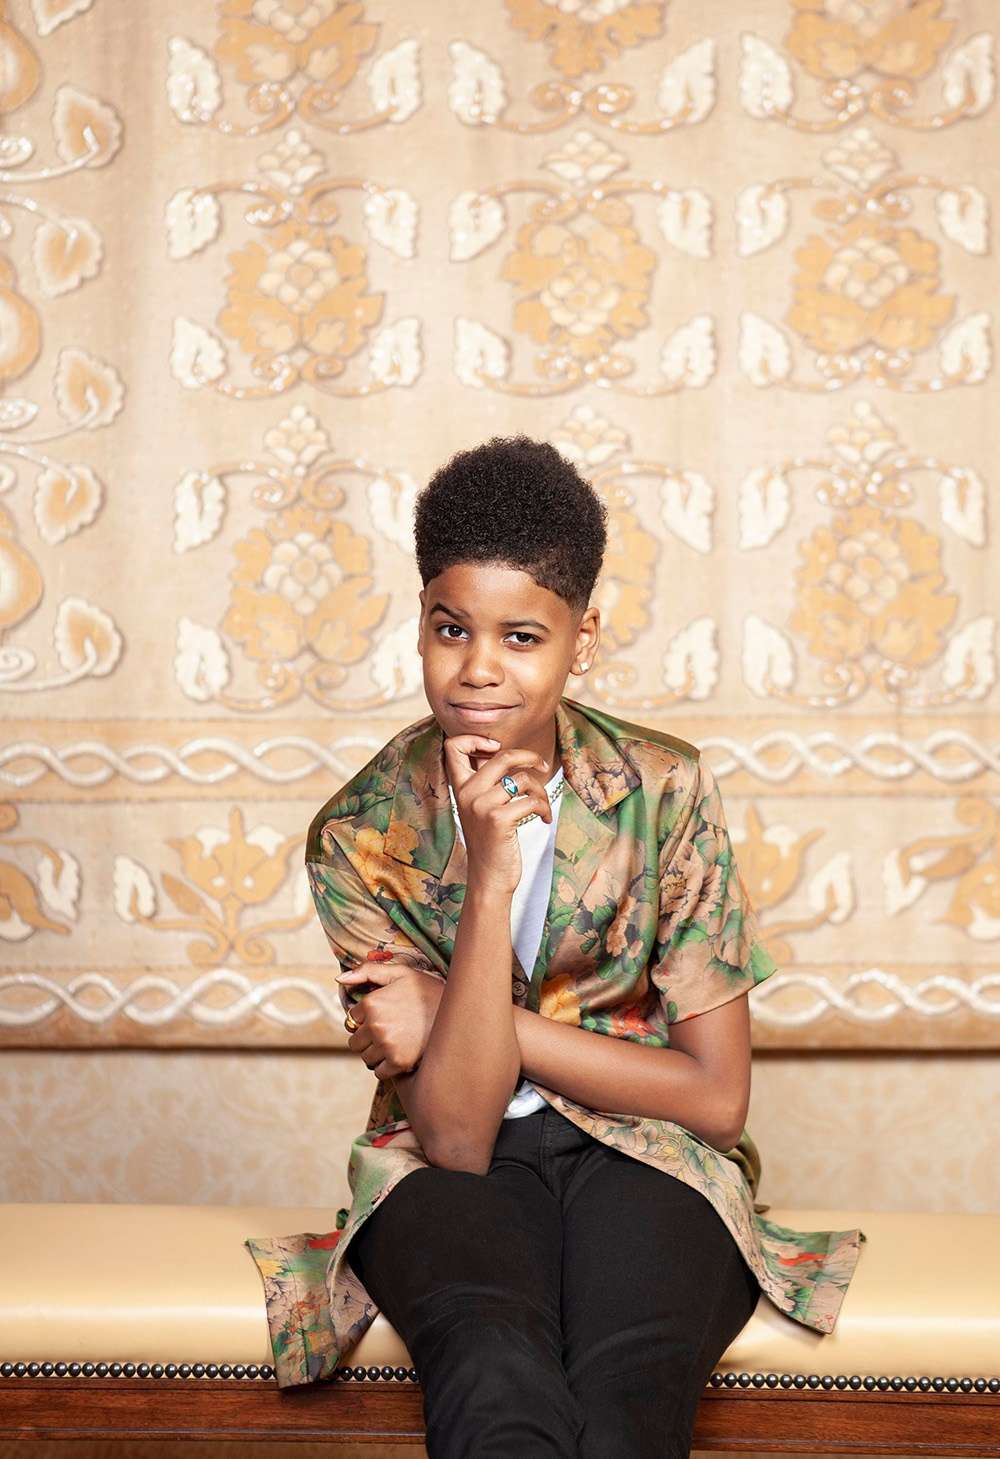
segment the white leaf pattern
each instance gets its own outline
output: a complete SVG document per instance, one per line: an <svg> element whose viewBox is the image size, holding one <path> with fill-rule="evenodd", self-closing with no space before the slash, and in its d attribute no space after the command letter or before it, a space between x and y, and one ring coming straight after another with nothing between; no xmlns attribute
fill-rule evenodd
<svg viewBox="0 0 1000 1459"><path fill-rule="evenodd" d="M376 477L369 485L367 495L373 525L388 539L408 553L414 553L413 511L418 491L417 483L408 473L401 471L393 473L394 481L385 476Z"/></svg>
<svg viewBox="0 0 1000 1459"><path fill-rule="evenodd" d="M668 687L679 693L686 689L686 699L703 700L708 698L718 682L719 653L716 644L716 624L710 617L700 617L689 623L670 640L663 661L663 682Z"/></svg>
<svg viewBox="0 0 1000 1459"><path fill-rule="evenodd" d="M978 189L968 184L956 189L942 189L936 194L935 205L939 225L946 237L959 244L972 254L986 254L989 246L989 206L985 195Z"/></svg>
<svg viewBox="0 0 1000 1459"><path fill-rule="evenodd" d="M819 913L829 908L826 920L832 924L839 924L846 920L854 910L856 900L853 883L850 856L846 850L833 856L808 882L806 890L807 902L812 911Z"/></svg>
<svg viewBox="0 0 1000 1459"><path fill-rule="evenodd" d="M763 388L788 379L792 366L791 352L786 338L779 328L752 312L745 311L740 315L739 367L747 379L756 386Z"/></svg>
<svg viewBox="0 0 1000 1459"><path fill-rule="evenodd" d="M38 884L44 900L52 910L66 917L71 921L76 921L78 916L78 902L80 887L80 867L76 859L67 851L59 850L57 854L62 867L57 871L56 863L47 851L40 859L37 868Z"/></svg>
<svg viewBox="0 0 1000 1459"><path fill-rule="evenodd" d="M179 619L176 652L174 662L175 677L183 692L192 700L203 703L209 702L229 681L230 673L228 656L220 636L215 630L195 622L186 616Z"/></svg>
<svg viewBox="0 0 1000 1459"><path fill-rule="evenodd" d="M450 109L465 123L474 125L495 122L508 104L503 74L499 65L483 52L461 41L454 41L448 46L453 65L453 76L448 92Z"/></svg>
<svg viewBox="0 0 1000 1459"><path fill-rule="evenodd" d="M658 206L658 220L663 234L668 243L682 252L694 257L707 258L711 256L711 233L713 218L711 200L700 189L692 188L681 191L670 190Z"/></svg>
<svg viewBox="0 0 1000 1459"><path fill-rule="evenodd" d="M453 366L456 375L462 383L473 388L482 389L492 380L502 380L506 377L509 366L509 353L507 344L503 338L476 321L459 318L455 322L455 348Z"/></svg>
<svg viewBox="0 0 1000 1459"><path fill-rule="evenodd" d="M415 318L398 319L393 325L380 329L373 339L367 363L369 372L374 380L384 385L407 388L413 385L419 376L422 368L422 355L420 339L420 321Z"/></svg>
<svg viewBox="0 0 1000 1459"><path fill-rule="evenodd" d="M949 56L941 71L943 99L949 108L967 106L965 116L978 116L993 102L995 82L993 62L993 35L988 32L980 32Z"/></svg>
<svg viewBox="0 0 1000 1459"><path fill-rule="evenodd" d="M486 196L470 190L456 195L449 208L450 257L454 261L465 261L481 253L500 237L506 226L506 214L501 198Z"/></svg>
<svg viewBox="0 0 1000 1459"><path fill-rule="evenodd" d="M414 257L417 220L417 204L413 195L403 188L380 189L366 196L363 206L366 227L370 237L387 248L398 257L410 258Z"/></svg>
<svg viewBox="0 0 1000 1459"><path fill-rule="evenodd" d="M196 390L221 378L226 369L226 354L222 342L214 333L198 323L183 316L177 316L174 321L170 366L172 375L186 389Z"/></svg>
<svg viewBox="0 0 1000 1459"><path fill-rule="evenodd" d="M414 39L406 39L381 55L372 66L368 79L369 93L374 107L378 113L388 112L390 122L398 124L409 119L420 108L422 97L418 42Z"/></svg>
<svg viewBox="0 0 1000 1459"><path fill-rule="evenodd" d="M688 125L700 123L708 116L715 102L715 42L713 38L707 38L693 44L677 56L664 70L658 88L657 103L664 116L673 121L681 120Z"/></svg>
<svg viewBox="0 0 1000 1459"><path fill-rule="evenodd" d="M788 227L789 211L787 197L783 192L761 184L754 184L742 190L737 199L736 217L737 225L737 250L740 255L746 257L764 250L784 235Z"/></svg>
<svg viewBox="0 0 1000 1459"><path fill-rule="evenodd" d="M787 523L790 512L790 490L787 482L780 472L770 468L754 468L744 477L739 488L740 547L747 550L767 546Z"/></svg>
<svg viewBox="0 0 1000 1459"><path fill-rule="evenodd" d="M986 539L985 486L978 474L968 468L954 468L951 472L942 476L939 482L939 511L942 519L956 535L976 547L985 547Z"/></svg>
<svg viewBox="0 0 1000 1459"><path fill-rule="evenodd" d="M716 353L713 320L707 315L698 315L668 338L661 350L659 361L660 372L669 383L694 388L703 388L716 372Z"/></svg>
<svg viewBox="0 0 1000 1459"><path fill-rule="evenodd" d="M667 529L687 544L703 554L712 550L711 522L715 499L713 489L703 476L690 470L665 476L661 486L661 519Z"/></svg>
<svg viewBox="0 0 1000 1459"><path fill-rule="evenodd" d="M779 631L755 614L750 614L745 618L742 660L744 681L754 694L762 698L769 698L773 688L789 689L795 680L794 652L790 641Z"/></svg>
<svg viewBox="0 0 1000 1459"><path fill-rule="evenodd" d="M168 202L165 212L169 256L176 260L185 259L206 246L216 238L220 227L221 215L218 201L214 193L185 187L175 193Z"/></svg>
<svg viewBox="0 0 1000 1459"><path fill-rule="evenodd" d="M226 508L227 495L224 483L217 477L198 471L193 471L186 474L176 485L174 493L175 519L173 547L176 553L181 554L212 540L220 529Z"/></svg>
<svg viewBox="0 0 1000 1459"><path fill-rule="evenodd" d="M381 639L371 656L370 671L373 680L388 700L410 697L422 688L422 663L417 651L418 618L413 615Z"/></svg>
<svg viewBox="0 0 1000 1459"><path fill-rule="evenodd" d="M167 95L170 108L180 121L188 123L202 122L212 117L221 106L222 100L220 76L214 62L206 52L183 37L175 36L168 41L169 58L167 80Z"/></svg>
<svg viewBox="0 0 1000 1459"><path fill-rule="evenodd" d="M972 699L981 699L986 697L996 680L996 657L995 653L996 621L987 613L971 621L949 639L945 651L941 672L942 681L951 689L966 683L965 696Z"/></svg>
<svg viewBox="0 0 1000 1459"><path fill-rule="evenodd" d="M940 366L944 375L955 382L970 385L982 383L992 366L992 349L989 331L990 315L985 311L979 311L968 316L951 327L940 340L939 349Z"/></svg>
<svg viewBox="0 0 1000 1459"><path fill-rule="evenodd" d="M755 34L744 34L741 38L742 51L739 78L739 93L742 106L749 115L758 119L767 119L775 114L788 113L794 98L792 72L786 61L774 47Z"/></svg>
<svg viewBox="0 0 1000 1459"><path fill-rule="evenodd" d="M134 923L140 919L154 917L156 910L156 895L152 880L144 867L128 856L120 854L115 857L113 868L113 903L116 914L123 922Z"/></svg>

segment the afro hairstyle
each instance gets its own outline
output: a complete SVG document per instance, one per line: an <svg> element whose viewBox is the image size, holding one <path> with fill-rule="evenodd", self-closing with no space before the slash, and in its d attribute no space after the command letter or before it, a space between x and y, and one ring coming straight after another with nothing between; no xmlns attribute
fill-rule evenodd
<svg viewBox="0 0 1000 1459"><path fill-rule="evenodd" d="M424 586L449 567L470 562L500 564L527 572L539 586L548 588L580 612L588 605L601 565L606 543L606 508L595 490L551 444L522 436L495 437L474 448L458 452L434 474L417 499L414 516L417 563Z"/></svg>

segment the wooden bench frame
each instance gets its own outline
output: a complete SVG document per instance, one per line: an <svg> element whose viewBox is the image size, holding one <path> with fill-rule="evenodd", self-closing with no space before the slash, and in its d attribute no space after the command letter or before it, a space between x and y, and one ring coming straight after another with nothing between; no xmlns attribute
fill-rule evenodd
<svg viewBox="0 0 1000 1459"><path fill-rule="evenodd" d="M423 1441L421 1393L412 1370L340 1369L337 1380L279 1390L269 1368L205 1365L5 1363L0 1364L0 1438L130 1438L316 1441L417 1444ZM1000 1379L964 1379L715 1373L699 1405L694 1438L695 1449L800 1453L1000 1456Z"/></svg>

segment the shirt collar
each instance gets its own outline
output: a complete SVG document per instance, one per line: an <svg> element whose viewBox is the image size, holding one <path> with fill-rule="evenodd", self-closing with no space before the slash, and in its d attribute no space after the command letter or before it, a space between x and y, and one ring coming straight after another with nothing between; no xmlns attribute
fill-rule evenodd
<svg viewBox="0 0 1000 1459"><path fill-rule="evenodd" d="M432 717L414 737L399 764L390 817L383 848L386 855L440 878L454 845L455 831L443 754L443 731ZM563 697L556 707L557 750L568 785L592 814L604 817L640 783L640 778L619 744L611 718Z"/></svg>

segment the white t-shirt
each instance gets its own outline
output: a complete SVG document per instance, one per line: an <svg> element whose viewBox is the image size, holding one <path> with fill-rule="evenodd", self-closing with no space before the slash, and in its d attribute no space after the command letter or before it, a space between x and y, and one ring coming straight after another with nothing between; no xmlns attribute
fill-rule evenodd
<svg viewBox="0 0 1000 1459"><path fill-rule="evenodd" d="M539 816L517 830L522 866L521 877L513 895L511 910L511 945L529 980L539 949L550 894L558 817L562 796L553 801L551 824L546 824ZM545 1107L545 1100L523 1079L511 1098L504 1118L518 1118ZM544 788L551 799L563 778L563 772L560 766ZM465 845L464 836L456 811L455 817L458 836Z"/></svg>

